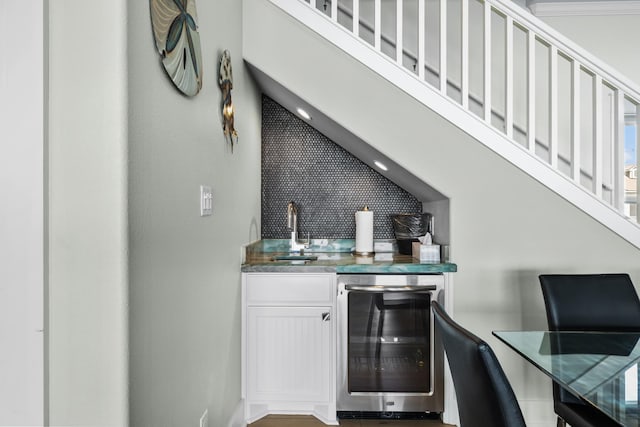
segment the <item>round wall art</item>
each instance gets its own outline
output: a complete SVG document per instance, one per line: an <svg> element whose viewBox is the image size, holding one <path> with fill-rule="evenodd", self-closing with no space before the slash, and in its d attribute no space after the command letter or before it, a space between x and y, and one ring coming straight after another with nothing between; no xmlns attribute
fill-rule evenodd
<svg viewBox="0 0 640 427"><path fill-rule="evenodd" d="M195 0L150 0L151 20L156 47L161 57L164 68L176 87L187 96L194 96L199 92L202 86L202 61Z"/></svg>

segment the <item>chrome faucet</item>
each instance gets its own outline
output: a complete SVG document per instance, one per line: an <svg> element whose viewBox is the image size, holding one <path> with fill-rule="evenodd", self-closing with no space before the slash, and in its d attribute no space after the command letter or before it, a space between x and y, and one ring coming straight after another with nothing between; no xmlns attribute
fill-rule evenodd
<svg viewBox="0 0 640 427"><path fill-rule="evenodd" d="M290 249L291 252L298 252L305 248L307 244L298 242L297 219L297 208L294 202L290 201L287 207L287 228L291 230L291 234Z"/></svg>

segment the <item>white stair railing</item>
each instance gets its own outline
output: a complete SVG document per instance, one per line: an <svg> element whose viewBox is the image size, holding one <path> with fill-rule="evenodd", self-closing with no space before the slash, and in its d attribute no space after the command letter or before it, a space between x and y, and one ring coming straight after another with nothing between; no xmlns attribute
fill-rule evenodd
<svg viewBox="0 0 640 427"><path fill-rule="evenodd" d="M451 99L489 125L504 133L510 139L617 211L637 222L637 188L625 190L625 126L640 128L640 90L607 66L524 10L506 0L299 0L337 24L342 26L420 80L429 84L442 95ZM631 145L640 148L640 132L636 132L636 141L630 141ZM637 168L638 158L631 161Z"/></svg>

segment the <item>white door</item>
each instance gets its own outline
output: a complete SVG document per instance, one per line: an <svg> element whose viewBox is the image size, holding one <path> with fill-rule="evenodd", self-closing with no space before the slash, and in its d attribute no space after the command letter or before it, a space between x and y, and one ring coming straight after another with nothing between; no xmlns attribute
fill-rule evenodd
<svg viewBox="0 0 640 427"><path fill-rule="evenodd" d="M250 344L247 348L247 392L249 401L326 402L330 399L331 373L331 365L330 361L332 345L331 334L331 309L327 307L248 307L247 339Z"/></svg>

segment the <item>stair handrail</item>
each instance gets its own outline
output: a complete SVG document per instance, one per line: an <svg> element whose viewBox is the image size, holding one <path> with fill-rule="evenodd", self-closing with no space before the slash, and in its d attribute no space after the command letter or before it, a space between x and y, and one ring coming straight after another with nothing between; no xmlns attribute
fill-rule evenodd
<svg viewBox="0 0 640 427"><path fill-rule="evenodd" d="M527 111L527 148L530 154L549 165L560 175L558 160L568 163L567 159L559 154L558 123L558 57L564 57L571 65L572 105L570 115L572 124L570 174L565 176L578 186L591 193L599 200L622 214L624 210L624 154L625 100L634 105L636 129L640 130L640 87L635 83L521 7L507 0L461 0L461 80L460 84L461 106L469 112L469 94L469 2L475 1L483 6L484 53L483 58L484 79L483 86L483 119L486 124L497 129L491 122L496 113L492 104L491 33L491 19L494 11L506 19L505 78L505 89L504 134L515 143L513 131L519 127L513 123L513 30L517 27L526 32L529 69L527 73L528 88ZM536 147L541 144L535 131L535 86L536 72L535 65L536 55L535 48L537 41L549 47L549 111L550 109L549 140L544 148L549 151L549 161L536 155ZM581 122L580 113L581 95L580 80L582 71L592 77L593 92L592 97L593 118L590 171L584 170L581 161ZM395 58L390 58L382 52L382 33L381 0L374 0L374 41L371 47L407 71L403 64L403 0L396 0L396 17ZM439 87L435 87L444 96L451 99L446 92L452 86L447 71L447 0L439 0ZM359 10L360 0L352 0L352 29L338 23L339 4L337 0L323 0L323 10L329 4L328 13L320 13L315 0L296 0L306 4L339 27L346 29L359 38L360 17ZM418 30L417 76L424 84L425 80L425 0L418 0ZM606 86L614 97L611 109L611 146L606 147L611 154L610 162L605 165L603 153L603 91ZM592 182L589 190L581 182L585 177ZM605 198L604 191L611 191L610 201ZM637 145L640 149L640 132L637 132Z"/></svg>
<svg viewBox="0 0 640 427"><path fill-rule="evenodd" d="M531 27L538 34L544 36L545 40L549 39L553 39L561 50L565 52L573 52L572 57L578 56L582 64L593 70L599 70L601 75L608 76L606 80L625 90L625 93L632 94L635 100L640 100L640 85L630 79L621 72L595 56L584 48L543 21L514 3L510 1L500 0L485 0L490 3L503 8L515 17L521 22L527 23L527 28Z"/></svg>

